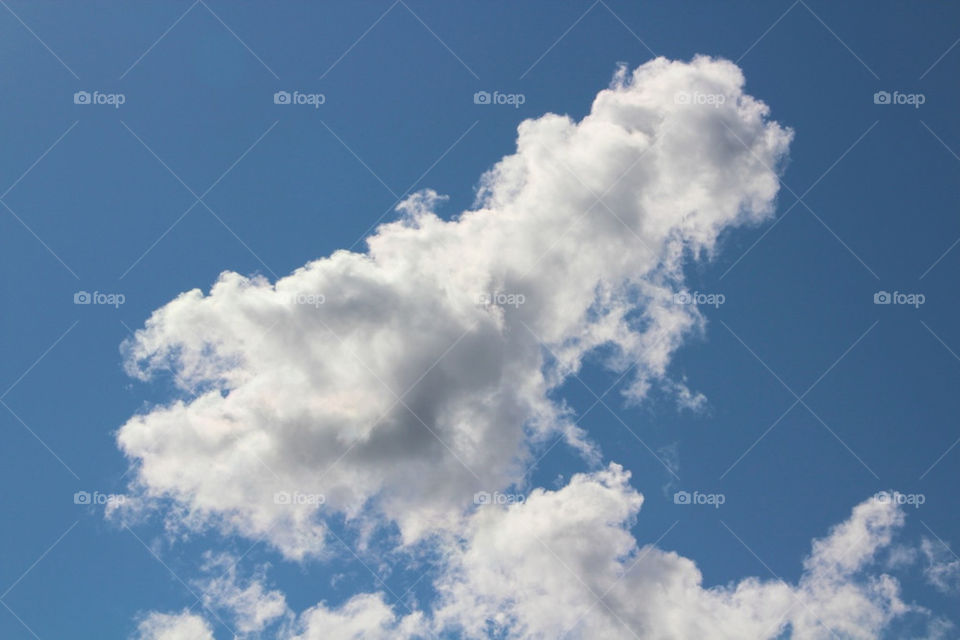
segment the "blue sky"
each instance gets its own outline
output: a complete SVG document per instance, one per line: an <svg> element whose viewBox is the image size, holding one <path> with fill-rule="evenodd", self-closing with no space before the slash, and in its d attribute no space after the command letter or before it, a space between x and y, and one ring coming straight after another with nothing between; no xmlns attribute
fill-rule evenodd
<svg viewBox="0 0 960 640"><path fill-rule="evenodd" d="M770 118L794 130L773 217L722 232L714 257L685 265L686 289L724 295L722 306L701 308L706 327L672 353L668 374L707 398L701 410L684 410L661 384L636 404L621 394L631 378L610 371L596 352L549 397L567 403L602 453L602 461L587 461L568 445L537 444L533 458L544 454L518 491L564 486L572 474L619 462L646 500L630 530L636 539L695 560L707 588L752 576L796 582L811 544L878 490L925 496L897 535L908 545L930 538L954 561L960 534L955 488L960 465L957 428L960 339L954 282L960 265L958 199L960 10L951 3L628 3L428 3L409 0L325 5L203 2L130 6L5 2L0 17L3 69L0 239L3 264L2 457L4 523L0 528L0 635L5 638L132 637L146 611L181 611L198 601L204 552L231 551L243 571L269 562L269 584L282 588L293 611L324 602L336 607L356 593L383 590L427 607L434 594L423 565L390 550L397 534L388 527L373 538L371 556L340 550L328 558L295 562L257 539L209 528L172 540L156 513L125 526L98 507L74 504L76 491L123 494L133 473L116 443L116 433L131 417L181 396L168 375L145 383L126 374L119 346L157 309L188 289L208 291L223 270L275 279L339 249L364 250L362 239L378 221L395 221L397 201L425 187L450 196L436 211L444 220L472 207L480 175L515 148L518 123L551 112L581 119L622 62L631 70L658 55L685 61L700 53L735 61L746 78L745 91L770 105ZM898 573L905 598L953 620L960 592L931 586L919 561ZM678 489L725 496L721 508L674 504ZM324 94L321 106L274 104L276 91ZM124 95L122 106L74 104L77 91ZM877 291L924 295L922 306L874 304ZM474 104L478 90L525 96L520 106ZM123 295L120 306L73 303L78 291ZM875 103L882 92L924 96L922 105ZM231 637L231 621L197 607L221 639ZM338 516L329 525L353 547L360 535ZM891 626L893 635L917 633L914 617Z"/></svg>

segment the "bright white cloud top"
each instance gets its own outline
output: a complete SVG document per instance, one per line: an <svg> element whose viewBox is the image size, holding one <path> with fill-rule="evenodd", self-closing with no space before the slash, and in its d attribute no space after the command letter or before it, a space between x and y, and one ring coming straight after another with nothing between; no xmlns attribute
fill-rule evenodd
<svg viewBox="0 0 960 640"><path fill-rule="evenodd" d="M516 150L484 174L476 207L446 221L434 213L444 198L427 190L401 204L401 220L378 227L365 253L341 251L308 264L276 282L225 272L208 294L192 289L158 310L126 346L129 372L145 380L169 370L185 397L131 418L117 433L118 444L136 470L128 506L165 509L168 525L182 531L216 526L223 534L265 539L287 558L299 560L328 553L325 517L338 514L362 531L393 522L408 546L427 540L446 549L432 614L396 612L380 594L359 594L336 610L319 605L298 615L288 611L282 595L255 582L240 588L233 577L211 589L214 604L234 610L243 630L253 633L272 623L279 638L412 638L449 628L479 638L498 628L512 638L622 638L773 638L790 624L794 638L828 638L831 627L851 638L870 638L894 616L907 610L891 577L857 578L902 519L897 506L869 501L856 508L850 520L815 545L798 585L749 579L723 589L704 589L694 562L652 547L638 548L628 529L643 501L618 465L576 477L558 491L534 490L524 505L473 508L473 493L523 485L533 446L558 433L595 463L599 458L588 434L548 395L597 347L612 347L609 367L620 372L634 366L628 395L638 401L656 384L676 391L684 402L698 397L668 376L671 356L686 336L704 324L694 305L674 305L672 293L683 289L683 265L712 254L723 231L770 217L792 132L771 120L766 105L745 93L742 72L731 62L700 57L688 63L656 59L632 71L621 69L580 122L552 113L520 124ZM146 620L144 638L180 638L178 628L203 622L187 615Z"/></svg>

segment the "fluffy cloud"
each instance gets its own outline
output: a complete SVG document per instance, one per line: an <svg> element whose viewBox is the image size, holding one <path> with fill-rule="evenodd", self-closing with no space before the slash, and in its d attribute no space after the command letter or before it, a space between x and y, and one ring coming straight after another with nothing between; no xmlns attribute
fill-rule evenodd
<svg viewBox="0 0 960 640"><path fill-rule="evenodd" d="M150 613L138 626L137 640L214 640L212 628L201 616L185 611L178 614Z"/></svg>
<svg viewBox="0 0 960 640"><path fill-rule="evenodd" d="M590 440L547 395L595 348L607 345L612 369L635 367L628 395L639 400L657 382L687 398L697 397L666 376L672 352L703 322L694 305L673 304L672 292L682 287L683 263L711 253L724 229L768 217L779 185L774 171L787 151L792 133L768 119L768 107L743 92L744 77L733 63L701 57L687 63L656 59L630 72L622 69L580 122L552 113L520 124L516 151L484 174L476 207L447 221L435 214L442 198L428 190L401 204L401 220L378 227L364 254L342 251L310 263L276 282L224 272L208 294L189 290L155 312L126 346L128 371L143 379L169 371L184 397L131 418L117 433L117 442L136 469L132 504L164 503L172 527L207 527L267 540L290 559L322 553L325 541L324 512L355 518L387 516L410 544L432 531L458 528L472 493L522 483L531 444L557 432L589 456ZM684 95L724 96L721 104L699 104Z"/></svg>
<svg viewBox="0 0 960 640"><path fill-rule="evenodd" d="M897 506L872 499L857 506L848 520L834 528L826 537L815 541L798 584L748 578L731 585L705 588L694 561L652 546L639 547L629 531L643 498L626 483L630 475L613 463L605 471L574 476L568 486L554 492L536 489L522 505L482 507L471 519L466 534L438 586L442 604L437 614L438 628L455 628L468 638L633 638L674 640L706 638L777 638L788 628L795 640L876 638L893 619L911 610L900 598L898 581L882 573L866 573L879 550L887 547L904 518Z"/></svg>
<svg viewBox="0 0 960 640"><path fill-rule="evenodd" d="M694 561L651 545L640 546L630 532L644 499L628 484L629 474L614 463L599 472L575 475L564 488L554 491L535 489L523 504L482 506L470 518L458 538L446 542L443 567L434 585L439 595L431 613L396 611L380 593L358 594L334 609L321 603L300 614L293 623L275 628L272 636L284 640L453 637L540 640L563 637L591 639L698 640L703 638L772 640L788 633L793 640L870 639L882 637L894 620L910 612L924 612L902 602L897 580L879 570L878 554L888 548L905 519L898 505L872 498L855 507L848 519L814 542L800 578L794 585L775 579L746 578L728 585L705 587ZM934 619L929 633L947 631L949 623ZM234 616L243 618L248 602Z"/></svg>
<svg viewBox="0 0 960 640"><path fill-rule="evenodd" d="M203 568L211 576L197 584L202 594L204 605L208 610L227 609L234 620L234 631L243 634L257 633L289 613L285 597L280 591L267 589L263 583L265 570L261 570L257 575L241 583L237 569L238 560L226 554L209 556Z"/></svg>
<svg viewBox="0 0 960 640"><path fill-rule="evenodd" d="M284 635L285 640L392 640L398 638L411 638L428 637L429 631L425 624L422 613L414 612L406 616L399 616L384 601L382 594L361 594L355 596L338 608L332 610L321 604L309 609L300 616L294 632Z"/></svg>
<svg viewBox="0 0 960 640"><path fill-rule="evenodd" d="M431 634L425 615L418 611L409 611L409 615L398 615L380 593L355 595L337 607L330 607L321 602L297 615L288 607L284 593L266 586L266 576L263 568L250 577L242 578L237 566L240 559L225 554L207 559L203 569L212 577L196 582L206 609L228 623L238 638L263 637L267 629L269 637L285 640L370 640L425 637ZM153 614L158 620L182 623L187 630L187 617L192 625L196 616L168 616ZM167 640L167 636L159 635L156 640ZM142 640L152 640L155 636L146 636ZM170 640L179 640L180 636L170 636ZM205 640L200 636L190 640Z"/></svg>

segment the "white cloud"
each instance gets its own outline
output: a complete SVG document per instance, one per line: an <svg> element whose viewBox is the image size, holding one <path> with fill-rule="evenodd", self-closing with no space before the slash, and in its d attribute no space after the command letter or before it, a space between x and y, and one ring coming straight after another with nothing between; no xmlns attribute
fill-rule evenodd
<svg viewBox="0 0 960 640"><path fill-rule="evenodd" d="M943 541L923 538L920 549L925 559L924 575L928 582L944 593L960 594L960 561Z"/></svg>
<svg viewBox="0 0 960 640"><path fill-rule="evenodd" d="M332 609L320 604L305 611L299 618L296 628L290 635L284 636L286 640L391 640L399 638L424 637L429 631L425 625L423 615L417 611L405 616L398 616L384 601L382 594L358 594L338 608Z"/></svg>
<svg viewBox="0 0 960 640"><path fill-rule="evenodd" d="M201 616L185 611L177 614L171 614L152 612L143 619L138 626L136 640L214 640L212 628Z"/></svg>
<svg viewBox="0 0 960 640"><path fill-rule="evenodd" d="M208 577L195 583L207 611L229 626L237 638L270 637L285 640L368 640L421 637L430 634L423 612L407 610L408 615L397 614L385 601L383 594L358 593L335 608L320 602L297 615L287 606L286 596L280 591L266 587L266 567L261 567L251 576L242 578L238 565L242 559L226 554L208 555L202 569ZM141 627L141 634L148 622L166 633L192 632L203 619L195 615L168 615L153 613ZM181 635L145 635L141 640L180 640ZM201 636L187 640L206 640Z"/></svg>
<svg viewBox="0 0 960 640"><path fill-rule="evenodd" d="M687 333L700 329L704 320L694 306L673 304L684 261L713 252L720 234L731 226L760 221L770 214L779 183L772 170L784 157L792 134L769 120L766 106L743 93L744 77L733 63L700 57L688 63L656 59L631 72L623 68L581 121L551 114L520 124L515 154L503 158L482 179L477 208L446 222L434 213L439 197L430 191L415 195L401 206L402 220L378 227L365 254L342 251L310 263L275 283L225 272L208 294L190 290L155 312L126 348L129 372L145 379L170 369L186 397L131 418L117 433L118 444L136 467L134 492L147 503L163 499L171 526L220 530L267 540L291 559L323 552L325 512L357 518L381 514L398 524L407 543L437 529L456 528L475 491L503 488L523 480L530 443L557 432L589 455L589 440L547 396L597 346L612 345L611 368L622 370L637 362L628 394L639 400L656 381L680 390L666 379L670 358ZM677 100L682 93L723 94L719 108ZM277 504L278 491L324 498ZM477 303L484 296L506 295L507 305ZM556 357L545 357L541 340Z"/></svg>
<svg viewBox="0 0 960 640"><path fill-rule="evenodd" d="M814 542L800 578L794 585L777 579L745 578L727 585L704 587L700 571L692 560L651 545L640 546L630 532L644 498L628 484L629 474L614 463L602 471L575 475L565 487L555 491L535 489L525 502L509 506L488 505L476 510L456 539L448 539L442 555L446 560L435 583L438 595L432 614L390 607L382 593L357 594L336 608L321 603L301 613L293 623L276 628L274 637L286 640L449 637L539 640L553 638L626 640L775 639L787 632L792 640L871 639L885 636L893 622L909 613L926 614L925 610L903 603L897 580L881 571L876 556L889 546L904 520L899 506L872 498L855 507L848 519ZM929 619L930 638L950 629L947 620Z"/></svg>
<svg viewBox="0 0 960 640"><path fill-rule="evenodd" d="M284 594L277 590L267 589L264 585L265 568L261 569L258 574L242 582L237 576L237 564L239 560L227 554L208 556L204 569L210 576L200 582L199 586L205 607L210 610L224 609L229 611L234 622L234 631L243 634L257 633L289 613Z"/></svg>
<svg viewBox="0 0 960 640"><path fill-rule="evenodd" d="M631 638L683 640L705 638L776 638L789 627L794 640L874 638L895 618L911 610L900 598L898 581L884 573L866 573L879 549L886 548L904 518L897 506L871 499L854 508L850 518L814 544L801 578L794 586L775 579L746 578L732 585L705 588L694 561L649 545L640 548L628 530L643 500L627 483L629 474L613 463L603 472L577 475L560 491L535 490L525 503L505 508L489 506L475 514L443 578L438 582L442 605L437 617L438 625L461 630L466 637L547 638Z"/></svg>

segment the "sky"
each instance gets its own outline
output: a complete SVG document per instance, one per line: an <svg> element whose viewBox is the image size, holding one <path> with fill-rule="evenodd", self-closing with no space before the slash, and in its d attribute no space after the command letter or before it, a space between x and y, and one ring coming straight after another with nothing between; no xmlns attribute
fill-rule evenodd
<svg viewBox="0 0 960 640"><path fill-rule="evenodd" d="M960 9L954 3L468 2L246 3L62 4L1 0L0 137L0 341L0 475L0 637L201 640L236 638L960 638L960 523L955 492L960 465L960 339L955 281L960 265L960 120Z"/></svg>

